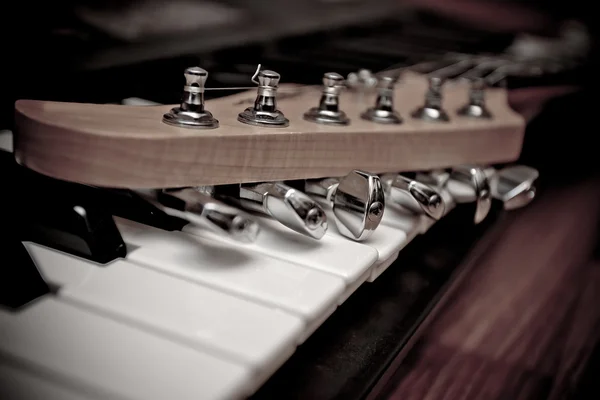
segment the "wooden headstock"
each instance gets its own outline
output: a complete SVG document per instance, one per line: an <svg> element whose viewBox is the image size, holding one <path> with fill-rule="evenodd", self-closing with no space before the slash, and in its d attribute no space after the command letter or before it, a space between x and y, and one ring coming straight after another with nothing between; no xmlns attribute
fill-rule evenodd
<svg viewBox="0 0 600 400"><path fill-rule="evenodd" d="M428 122L410 117L411 113L423 104L428 82L425 76L407 72L394 89L395 107L403 119L402 124L380 124L361 119L360 114L374 105L376 95L344 90L340 97L340 107L350 119L350 124L345 126L324 125L304 120L303 113L319 104L321 86L302 87L280 84L277 94L277 106L289 121L289 126L276 128L247 125L238 121L238 114L255 103L256 91L251 91L205 102L206 108L220 121L217 129L192 129L169 125L163 122L163 115L175 106L153 106L145 107L52 102L48 101L20 100L16 103L16 129L15 154L20 163L40 173L59 179L99 186L122 188L155 188L223 184L343 176L355 168L378 173L433 169L454 166L466 163L488 164L514 161L520 155L526 121L508 106L506 90L498 88L486 88L486 104L492 115L492 119L477 119L459 116L456 111L468 101L469 83L450 82L443 88L443 107L451 119L447 122Z"/></svg>

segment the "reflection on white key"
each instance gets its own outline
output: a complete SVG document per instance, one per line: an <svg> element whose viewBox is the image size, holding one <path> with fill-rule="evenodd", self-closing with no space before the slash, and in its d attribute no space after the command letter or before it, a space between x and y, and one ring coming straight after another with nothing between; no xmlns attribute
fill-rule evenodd
<svg viewBox="0 0 600 400"><path fill-rule="evenodd" d="M16 312L0 310L0 352L33 368L41 369L49 376L69 381L104 394L102 398L118 397L138 400L163 399L224 399L239 398L248 394L249 371L241 366L159 337L108 318L97 315L79 307L65 303L51 296L47 296Z"/></svg>
<svg viewBox="0 0 600 400"><path fill-rule="evenodd" d="M0 359L0 393L3 399L18 400L100 400L104 398L97 392L95 395L81 388L74 388L56 381L49 380L45 377L37 375L33 370L2 363L3 359Z"/></svg>
<svg viewBox="0 0 600 400"><path fill-rule="evenodd" d="M407 242L412 241L416 236L422 232L426 219L432 219L422 215L415 214L403 209L400 207L392 204L388 205L386 203L386 206L382 223L388 226L397 228L405 232L407 236Z"/></svg>
<svg viewBox="0 0 600 400"><path fill-rule="evenodd" d="M12 131L6 130L0 130L0 150L5 151L11 153L13 152L13 136Z"/></svg>
<svg viewBox="0 0 600 400"><path fill-rule="evenodd" d="M183 228L184 232L226 242L233 246L239 246L266 254L266 255L291 262L338 276L345 280L347 288L340 300L340 304L365 281L369 275L369 269L378 259L378 254L376 250L344 238L327 235L320 240L316 240L303 236L284 227L276 221L261 217L255 217L262 227L255 243L247 245L241 245L202 229L189 225Z"/></svg>
<svg viewBox="0 0 600 400"><path fill-rule="evenodd" d="M307 325L319 324L336 308L338 299L345 289L343 278L276 259L226 243L195 236L180 232L169 232L118 218L115 219L125 242L140 247L128 253L128 260L170 275L216 288L243 298L279 308L300 316L306 321Z"/></svg>
<svg viewBox="0 0 600 400"><path fill-rule="evenodd" d="M27 244L28 250L40 271L47 281L61 286L58 296L99 311L138 324L150 331L155 331L196 348L245 364L256 371L263 369L273 370L292 354L304 328L304 322L298 317L193 283L175 278L128 262L119 260L106 266L99 266L84 260L34 244ZM63 279L68 276L87 276L79 281Z"/></svg>
<svg viewBox="0 0 600 400"><path fill-rule="evenodd" d="M398 257L399 252L408 242L406 233L398 228L392 227L382 223L377 228L370 237L359 243L375 249L379 255L377 263L371 269L371 274L367 281L372 282ZM329 229L326 235L330 235L338 237L345 238L337 229L334 224L330 224ZM332 211L328 208L326 211L328 218L333 218ZM385 211L383 217L385 220Z"/></svg>

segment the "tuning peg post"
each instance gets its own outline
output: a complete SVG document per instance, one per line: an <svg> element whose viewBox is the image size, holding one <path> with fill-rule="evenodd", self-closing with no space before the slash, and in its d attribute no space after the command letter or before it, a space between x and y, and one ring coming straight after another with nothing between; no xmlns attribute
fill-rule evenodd
<svg viewBox="0 0 600 400"><path fill-rule="evenodd" d="M465 117L483 119L491 119L492 115L486 106L485 101L485 90L486 86L484 78L476 78L472 80L469 92L469 96L467 104L466 104L457 111L458 115Z"/></svg>
<svg viewBox="0 0 600 400"><path fill-rule="evenodd" d="M199 67L186 68L184 74L186 81L183 91L183 98L179 107L172 108L169 112L163 115L163 122L167 124L180 127L202 129L213 129L219 127L219 121L213 117L211 113L204 108L204 97L205 85L208 75L207 71Z"/></svg>
<svg viewBox="0 0 600 400"><path fill-rule="evenodd" d="M238 121L246 124L267 127L285 127L289 126L289 121L277 107L277 102L276 95L281 75L274 71L268 70L259 70L256 75L258 81L257 96L253 106L247 108L238 115Z"/></svg>
<svg viewBox="0 0 600 400"><path fill-rule="evenodd" d="M442 107L442 91L444 83L443 78L432 76L428 78L428 87L425 98L425 102L423 106L414 111L411 115L414 118L429 122L448 122L450 119L446 111Z"/></svg>
<svg viewBox="0 0 600 400"><path fill-rule="evenodd" d="M324 73L322 93L319 105L308 110L303 116L305 120L321 124L336 125L347 125L351 122L344 112L340 110L339 97L344 85L344 78L339 74L332 72Z"/></svg>
<svg viewBox="0 0 600 400"><path fill-rule="evenodd" d="M394 108L394 87L398 79L390 76L386 76L381 78L380 78L377 86L378 94L375 106L370 108L361 115L361 118L370 121L383 124L398 124L402 123L402 119L398 113Z"/></svg>

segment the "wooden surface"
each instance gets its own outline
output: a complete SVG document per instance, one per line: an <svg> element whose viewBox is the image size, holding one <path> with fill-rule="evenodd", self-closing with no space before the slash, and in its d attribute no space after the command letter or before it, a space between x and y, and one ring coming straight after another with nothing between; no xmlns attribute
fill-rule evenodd
<svg viewBox="0 0 600 400"><path fill-rule="evenodd" d="M550 190L528 208L509 215L498 240L475 265L425 331L421 340L410 352L379 394L379 399L476 399L480 400L573 398L579 380L592 350L600 340L600 262L598 258L600 210L600 178L579 185Z"/></svg>
<svg viewBox="0 0 600 400"><path fill-rule="evenodd" d="M429 123L411 118L409 114L423 103L426 81L415 74L406 76L396 90L396 107L406 121L400 125L384 125L361 120L360 113L374 104L374 96L362 96L349 92L342 94L341 107L352 120L349 126L327 126L302 120L303 113L318 104L320 96L319 87L281 86L278 106L290 121L288 128L261 128L237 122L237 114L253 104L256 92L252 91L206 102L208 108L220 122L220 128L212 130L196 130L174 127L161 123L162 115L173 106L142 107L64 103L21 100L16 103L16 134L15 150L19 162L36 171L56 178L101 186L138 188L143 187L167 187L342 176L354 169L362 169L374 173L405 171L446 167L466 163L492 163L513 161L519 156L523 140L524 119L508 107L506 91L499 89L489 89L487 95L488 106L496 118L489 120L475 120L456 116L456 110L467 101L467 84L446 84L444 105L451 117L451 123Z"/></svg>

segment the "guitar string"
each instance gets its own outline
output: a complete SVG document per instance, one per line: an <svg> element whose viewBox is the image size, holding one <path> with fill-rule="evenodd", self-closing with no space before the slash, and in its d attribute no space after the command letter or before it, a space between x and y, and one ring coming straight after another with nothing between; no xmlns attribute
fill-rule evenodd
<svg viewBox="0 0 600 400"><path fill-rule="evenodd" d="M424 73L425 76L443 76L445 72L447 76L458 73L454 79L468 79L482 76L479 73L472 76L474 73L483 69L486 64L492 63L501 63L498 67L488 72L485 76L494 76L495 74L500 75L490 82L492 85L497 83L506 77L507 73L498 73L498 71L504 71L509 72L510 67L517 67L519 63L514 63L509 60L503 59L499 57L481 56L463 53L449 53L450 58L458 58L457 61L447 64ZM375 73L371 72L374 77L385 75L401 73L407 71L414 71L424 67L438 64L449 57L442 56L440 59L423 61L409 65L396 63ZM292 88L286 87L277 89L278 93L300 93L306 91L314 91L318 84L307 84L305 85L298 85ZM233 91L254 90L258 86L236 86L232 87L208 87L203 90L216 92L223 91ZM468 67L461 72L465 65Z"/></svg>

